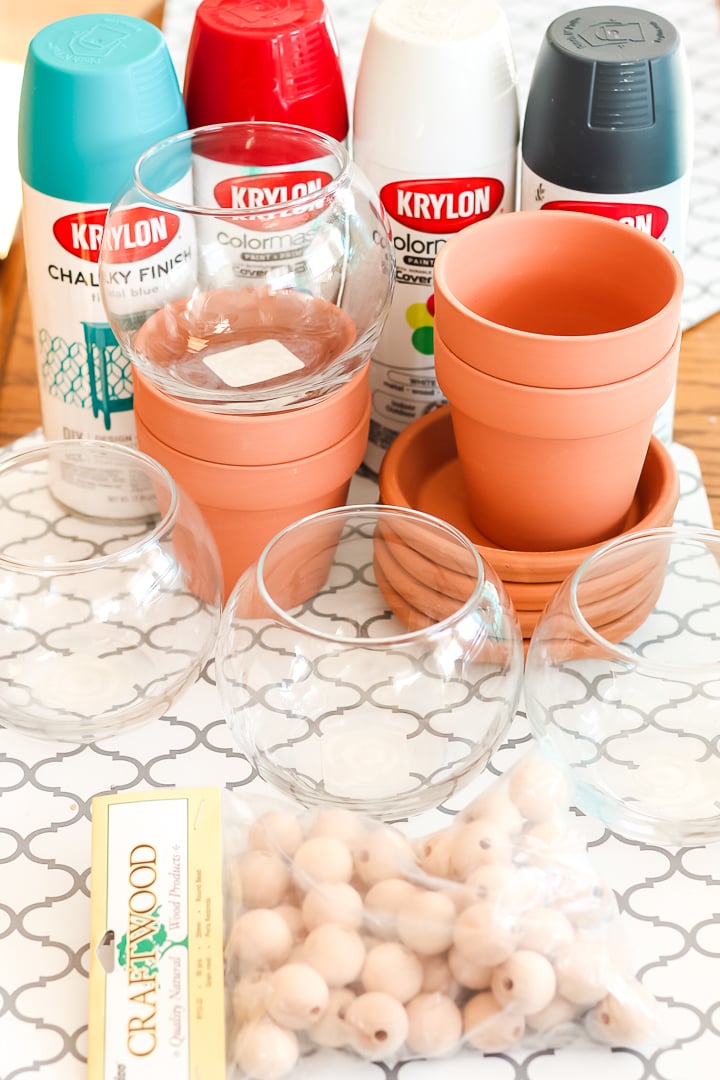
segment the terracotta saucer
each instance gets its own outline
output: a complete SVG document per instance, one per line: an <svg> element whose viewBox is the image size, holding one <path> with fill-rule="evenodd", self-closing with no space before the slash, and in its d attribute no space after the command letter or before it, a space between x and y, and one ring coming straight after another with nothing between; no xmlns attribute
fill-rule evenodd
<svg viewBox="0 0 720 1080"><path fill-rule="evenodd" d="M453 572L450 576L441 562L421 555L421 563L416 558L418 553L396 533L386 530L375 534L374 543L375 566L392 589L395 596L403 599L414 611L421 612L434 620L450 618L471 595L478 577L464 576ZM621 618L632 617L635 610L644 610L655 601L664 580L664 565L658 562L655 552L649 556L608 566L607 572L585 582L582 591L582 607L584 615L596 629L600 630ZM533 629L541 611L516 608L524 636Z"/></svg>
<svg viewBox="0 0 720 1080"><path fill-rule="evenodd" d="M396 438L384 457L379 477L379 494L381 503L417 509L449 522L466 535L502 578L516 606L530 610L539 610L541 593L535 597L530 585L544 584L552 587L541 590L545 602L556 586L599 544L559 551L514 551L500 548L481 533L469 515L463 478L457 455L449 406L443 405L413 422ZM679 480L674 462L667 448L653 435L632 505L620 533L671 524L679 494ZM513 596L513 582L523 586Z"/></svg>

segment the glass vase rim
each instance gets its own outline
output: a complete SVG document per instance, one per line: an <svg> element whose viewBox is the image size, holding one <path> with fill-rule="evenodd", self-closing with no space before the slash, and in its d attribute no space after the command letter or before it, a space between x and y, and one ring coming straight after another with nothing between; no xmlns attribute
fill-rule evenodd
<svg viewBox="0 0 720 1080"><path fill-rule="evenodd" d="M389 504L359 503L328 508L305 516L287 525L268 541L252 567L259 594L274 614L287 625L295 628L305 636L349 648L363 647L373 649L404 644L439 634L462 621L475 608L487 580L485 561L467 536L451 524L422 511ZM267 588L263 575L263 569L274 548L292 534L317 522L363 515L378 520L383 516L407 519L425 524L456 541L472 555L477 572L477 578L470 597L462 602L458 601L458 606L452 614L434 622L429 626L416 630L370 638L338 636L307 625L302 619L292 615L273 599ZM227 607L234 607L231 600Z"/></svg>
<svg viewBox="0 0 720 1080"><path fill-rule="evenodd" d="M194 217L231 218L236 221L255 220L262 215L287 212L289 208L299 211L331 196L346 183L354 164L346 147L334 137L314 128L277 121L250 120L246 121L229 121L195 127L174 133L152 144L138 157L133 166L131 184L153 206ZM338 173L319 189L299 197L275 203L271 206L252 208L221 207L216 204L206 206L176 199L148 187L141 177L141 171L161 156L187 143L192 154L194 141L237 131L250 129L294 136L313 142L327 154L333 156L338 164ZM121 205L130 188L125 187L116 196L108 211L108 216Z"/></svg>
<svg viewBox="0 0 720 1080"><path fill-rule="evenodd" d="M75 560L61 560L48 563L9 556L0 550L0 569L18 573L31 573L40 576L81 573L129 558L141 553L167 534L178 518L179 489L171 474L164 466L137 448L104 440L86 439L57 439L48 441L0 457L0 485L6 473L43 458L49 461L52 450L96 446L112 455L134 462L141 468L162 481L169 495L168 508L159 515L158 521L140 537L127 542L109 554L95 555ZM101 521L119 523L124 520L141 522L154 515L149 512L141 512L131 517L116 519L79 515L90 521ZM78 513L69 507L70 512Z"/></svg>
<svg viewBox="0 0 720 1080"><path fill-rule="evenodd" d="M584 558L567 580L571 615L592 643L602 648L609 658L637 667L648 673L659 672L696 670L701 671L713 666L708 662L675 664L671 659L654 660L646 658L621 643L613 642L596 629L587 619L578 600L578 590L587 571L611 552L619 549L637 547L648 541L668 542L696 540L709 550L711 543L716 545L720 552L720 531L711 526L682 524L654 527L620 534L607 540ZM551 599L548 608L554 603Z"/></svg>

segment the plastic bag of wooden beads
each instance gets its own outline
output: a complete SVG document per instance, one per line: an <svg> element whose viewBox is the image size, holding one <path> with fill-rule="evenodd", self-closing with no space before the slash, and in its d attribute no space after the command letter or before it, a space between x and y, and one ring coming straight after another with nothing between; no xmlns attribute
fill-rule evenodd
<svg viewBox="0 0 720 1080"><path fill-rule="evenodd" d="M594 868L568 805L569 792L564 775L533 750L452 818L445 828L412 840L402 830L339 807L304 810L291 803L236 800L240 823L226 867L226 979L229 1076L234 1080L278 1080L287 1075L311 1078L318 1053L339 1052L389 1065L415 1058L443 1058L463 1052L493 1054L577 1044L656 1045L660 1038L660 1006L631 972L614 897Z"/></svg>

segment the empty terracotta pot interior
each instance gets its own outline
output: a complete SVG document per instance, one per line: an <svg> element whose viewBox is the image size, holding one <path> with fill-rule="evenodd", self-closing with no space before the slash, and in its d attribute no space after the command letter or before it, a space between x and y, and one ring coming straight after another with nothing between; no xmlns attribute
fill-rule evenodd
<svg viewBox="0 0 720 1080"><path fill-rule="evenodd" d="M521 211L489 218L455 233L441 249L434 263L435 331L466 363L500 379L544 387L588 387L626 379L653 365L672 347L679 324L683 277L679 262L666 247L639 231L603 217L564 211L548 213Z"/></svg>
<svg viewBox="0 0 720 1080"><path fill-rule="evenodd" d="M263 286L209 290L184 297L154 312L137 331L133 341L133 354L143 369L155 372L159 378L170 375L191 390L228 392L229 386L207 363L208 358L232 346L244 346L271 339L285 346L303 364L301 369L253 383L253 390L276 388L285 398L290 389L326 372L335 360L348 350L356 339L356 326L347 314L331 302L296 290L276 290Z"/></svg>

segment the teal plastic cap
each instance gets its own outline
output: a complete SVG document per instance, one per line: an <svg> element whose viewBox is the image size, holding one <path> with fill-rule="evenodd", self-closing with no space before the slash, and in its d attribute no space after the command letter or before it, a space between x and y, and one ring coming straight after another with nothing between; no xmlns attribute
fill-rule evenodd
<svg viewBox="0 0 720 1080"><path fill-rule="evenodd" d="M44 27L31 41L26 60L21 93L19 121L19 166L24 181L38 191L61 199L86 203L110 203L130 176L137 158L156 141L187 128L185 107L172 60L160 30L144 19L112 14L72 16Z"/></svg>

